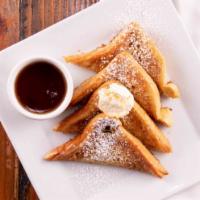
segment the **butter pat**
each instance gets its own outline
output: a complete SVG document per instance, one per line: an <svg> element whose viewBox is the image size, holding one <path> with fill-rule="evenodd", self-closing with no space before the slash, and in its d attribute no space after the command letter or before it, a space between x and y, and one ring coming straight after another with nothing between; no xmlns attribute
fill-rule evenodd
<svg viewBox="0 0 200 200"><path fill-rule="evenodd" d="M103 88L99 90L99 96L98 107L101 111L110 116L114 117L118 117L118 118L126 116L134 106L134 98L130 91L124 86L120 84L114 83L113 83L107 88Z"/></svg>

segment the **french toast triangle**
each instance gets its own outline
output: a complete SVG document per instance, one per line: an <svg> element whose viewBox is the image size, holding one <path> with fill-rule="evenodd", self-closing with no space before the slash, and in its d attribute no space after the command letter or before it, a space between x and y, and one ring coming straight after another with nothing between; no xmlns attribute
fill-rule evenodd
<svg viewBox="0 0 200 200"><path fill-rule="evenodd" d="M146 72L135 60L128 52L122 52L115 57L105 68L95 75L85 81L75 89L73 97L70 105L75 105L83 99L91 94L96 89L101 85L107 81L112 80L117 80L129 89L138 103L143 107L148 114L156 120L167 126L172 126L172 121L171 110L168 108L161 108L160 95L158 89L156 85L152 79Z"/></svg>
<svg viewBox="0 0 200 200"><path fill-rule="evenodd" d="M90 52L86 53L78 54L79 55L66 56L65 59L68 62L73 63L92 70L98 72L105 68L110 61L119 53L124 51L128 51L141 66L142 66L155 82L162 93L167 96L172 98L179 97L179 91L176 85L171 82L172 81L166 82L166 66L165 61L163 57L157 48L154 42L145 34L143 30L138 23L132 22L117 35L106 45L104 45Z"/></svg>
<svg viewBox="0 0 200 200"><path fill-rule="evenodd" d="M167 172L157 159L152 155L140 141L123 128L121 122L117 118L109 117L104 114L99 114L90 121L82 133L71 140L56 148L46 155L43 159L50 160L64 160L81 161L85 162L116 166L143 171L159 177L163 177L163 176L168 174Z"/></svg>
<svg viewBox="0 0 200 200"><path fill-rule="evenodd" d="M120 118L121 121L125 129L127 130L136 137L148 148L162 152L171 152L171 146L168 140L161 131L147 114L141 106L136 102L135 102L133 107L129 113L125 116ZM108 81L96 90L92 95L86 105L69 116L59 123L53 130L65 133L81 133L86 125L89 121L91 119L96 115L101 112L98 106L99 93L102 89L109 88L113 84L117 84L122 85L116 81Z"/></svg>

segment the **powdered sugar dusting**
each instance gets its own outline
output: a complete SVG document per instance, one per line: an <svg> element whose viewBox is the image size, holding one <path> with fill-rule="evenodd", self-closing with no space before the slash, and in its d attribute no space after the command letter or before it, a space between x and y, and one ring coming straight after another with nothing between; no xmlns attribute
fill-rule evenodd
<svg viewBox="0 0 200 200"><path fill-rule="evenodd" d="M126 30L126 26L132 22L132 21L139 22L151 38L156 41L156 44L158 44L158 47L162 46L168 32L160 32L161 28L163 25L163 19L159 19L158 16L160 11L158 8L157 1L153 0L145 0L141 1L133 0L123 0L122 6L123 12L118 13L112 16L111 16L114 20L113 26L115 34L116 33L125 28ZM143 31L140 27L135 26L131 35L126 42L127 44L122 46L124 47L118 51L124 50L128 50L134 57L141 66L144 67L147 72L154 78L159 74L159 64L156 60L155 56L152 56L152 51L148 44L149 42L149 38ZM105 57L102 62L108 64L109 57L106 61ZM162 4L159 4L164 6L167 2L164 0L162 0ZM129 43L132 45L127 45Z"/></svg>
<svg viewBox="0 0 200 200"><path fill-rule="evenodd" d="M152 44L151 40L150 39L145 33L139 24L135 23L132 22L117 35L109 45L114 45L117 47L113 51L108 53L107 55L100 58L100 64L101 68L106 66L113 57L119 53L123 52L124 51L128 51L134 58L150 75L151 77L156 79L160 71L161 66L160 65L156 57L153 52L151 44Z"/></svg>
<svg viewBox="0 0 200 200"><path fill-rule="evenodd" d="M141 170L148 171L146 163L138 150L134 148L134 141L130 142L130 141L126 139L126 133L120 129L121 123L118 119L106 117L104 117L97 120L94 125L91 132L88 135L82 147L81 152L78 153L84 161L101 163L114 165L121 166L128 168Z"/></svg>
<svg viewBox="0 0 200 200"><path fill-rule="evenodd" d="M134 97L144 108L148 108L148 103L150 102L149 98L151 98L148 93L148 92L145 91L145 86L146 82L141 76L138 71L138 63L134 61L134 59L126 54L118 54L110 63L105 69L106 71L105 75L104 75L106 80L116 80L120 82L129 89L134 96Z"/></svg>
<svg viewBox="0 0 200 200"><path fill-rule="evenodd" d="M150 39L149 38L144 32L141 27L138 24L132 23L121 33L123 34L127 34L127 40L123 41L124 43L120 50L121 51L127 50L132 54L134 58L146 71L152 75L156 73L157 72L155 68L157 64L151 48L149 46ZM152 65L153 66L155 67L152 68Z"/></svg>
<svg viewBox="0 0 200 200"><path fill-rule="evenodd" d="M114 159L113 148L116 144L118 137L121 133L118 128L119 124L120 125L119 121L114 119L104 118L105 119L101 119L96 122L92 132L88 137L89 137L87 141L84 145L83 148L84 158L89 159L101 161L110 161Z"/></svg>
<svg viewBox="0 0 200 200"><path fill-rule="evenodd" d="M133 64L131 61L128 57L125 57L121 54L114 58L114 59L106 68L106 77L104 77L108 80L112 80L114 79L119 81L123 84L130 89L132 89L133 86L137 84L137 79L135 78L136 72L133 68L129 67Z"/></svg>
<svg viewBox="0 0 200 200"><path fill-rule="evenodd" d="M100 59L100 65L105 66L108 64L109 64L110 60L113 58L113 54L109 54L105 56L102 56Z"/></svg>

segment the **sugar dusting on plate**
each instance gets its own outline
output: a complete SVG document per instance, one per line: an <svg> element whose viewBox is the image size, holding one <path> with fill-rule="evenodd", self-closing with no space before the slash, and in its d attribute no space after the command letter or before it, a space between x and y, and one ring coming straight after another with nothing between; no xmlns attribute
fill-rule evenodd
<svg viewBox="0 0 200 200"><path fill-rule="evenodd" d="M116 188L117 184L120 188L120 185L123 185L125 180L131 175L127 175L127 171L126 169L120 170L120 174L119 172L119 168L117 168L110 166L103 166L94 164L90 164L84 163L78 166L77 163L70 163L70 170L72 175L71 177L71 181L74 185L75 191L79 197L80 200L92 199L97 195L106 189L110 187L111 188ZM134 176L134 171L133 174Z"/></svg>
<svg viewBox="0 0 200 200"><path fill-rule="evenodd" d="M159 19L157 16L159 11L160 13L162 9L159 10L157 5L157 1L153 0L134 1L132 0L125 0L123 6L123 12L111 16L114 20L114 27L113 25L114 32L117 32L122 29L128 24L133 21L135 21L141 24L141 26L145 28L145 32L146 32L159 44L159 46L162 41L162 39L166 37L167 33L162 32L159 36L158 33L160 29L163 25L163 19ZM167 2L166 0L161 0L163 5L164 6ZM156 6L151 6L154 5Z"/></svg>

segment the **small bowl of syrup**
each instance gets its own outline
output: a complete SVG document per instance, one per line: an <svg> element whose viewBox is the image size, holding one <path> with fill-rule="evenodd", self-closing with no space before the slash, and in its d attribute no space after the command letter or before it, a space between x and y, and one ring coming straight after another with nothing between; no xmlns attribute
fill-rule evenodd
<svg viewBox="0 0 200 200"><path fill-rule="evenodd" d="M7 86L9 98L14 107L21 113L27 117L35 119L47 119L55 117L62 113L66 109L70 103L73 93L73 83L71 75L66 66L61 62L53 58L47 57L36 57L34 58L26 59L15 66L11 72L9 77Z"/></svg>

